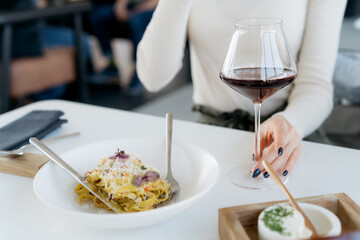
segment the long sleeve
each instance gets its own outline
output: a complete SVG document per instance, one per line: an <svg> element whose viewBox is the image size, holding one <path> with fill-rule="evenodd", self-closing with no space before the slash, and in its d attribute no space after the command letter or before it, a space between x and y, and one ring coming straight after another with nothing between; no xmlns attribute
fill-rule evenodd
<svg viewBox="0 0 360 240"><path fill-rule="evenodd" d="M157 91L169 83L181 67L186 38L189 35L192 76L194 88L193 98L195 103L212 107L220 111L232 111L238 108L252 113L251 102L223 84L218 77L226 50L233 31L233 25L236 19L252 17L269 16L283 19L291 48L297 58L298 75L292 88L285 88L264 102L263 114L267 115L273 113L287 101L287 108L278 114L282 115L294 126L301 137L307 136L319 127L331 112L333 105L333 87L331 81L337 54L339 37L346 0L294 0L285 4L282 0L264 1L261 5L249 0L233 0L226 4L227 1L209 0L160 0L158 6L139 46L137 56L137 71L140 78L147 89L151 91Z"/></svg>
<svg viewBox="0 0 360 240"><path fill-rule="evenodd" d="M160 0L151 20L141 41L138 46L137 55L137 73L141 81L149 91L157 91L169 83L176 74L182 68L182 62L186 41L188 20L193 0Z"/></svg>
<svg viewBox="0 0 360 240"><path fill-rule="evenodd" d="M285 117L297 130L299 135L303 137L308 135L318 128L331 112L333 105L333 89L331 81L338 49L339 34L340 32L346 0L309 0L304 36L303 37L301 50L298 56L298 76L294 83L294 87L288 99L288 106L284 111L279 113Z"/></svg>

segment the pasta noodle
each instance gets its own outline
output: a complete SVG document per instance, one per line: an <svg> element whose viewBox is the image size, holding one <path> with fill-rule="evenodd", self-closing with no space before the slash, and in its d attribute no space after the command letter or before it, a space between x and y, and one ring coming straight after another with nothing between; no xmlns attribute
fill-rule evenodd
<svg viewBox="0 0 360 240"><path fill-rule="evenodd" d="M170 185L160 177L158 170L152 167L147 166L134 154L127 154L123 151L118 150L114 156L106 157L102 158L96 168L92 171L85 174L85 178L90 188L99 195L110 201L113 206L121 212L136 212L143 211L155 208L160 204L168 199L170 194ZM96 198L93 194L80 184L75 187L75 193L79 194L78 203L82 206L82 202L88 200L92 201L96 207L109 209L103 202Z"/></svg>

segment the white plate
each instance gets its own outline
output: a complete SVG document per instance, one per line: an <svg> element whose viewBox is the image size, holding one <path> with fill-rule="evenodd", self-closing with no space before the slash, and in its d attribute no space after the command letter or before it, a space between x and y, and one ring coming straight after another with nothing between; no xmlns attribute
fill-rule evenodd
<svg viewBox="0 0 360 240"><path fill-rule="evenodd" d="M179 197L175 203L157 209L135 213L113 214L104 211L100 212L94 207L89 207L79 206L77 202L78 195L73 191L77 183L51 161L40 169L35 178L33 184L34 191L36 195L42 202L56 210L71 221L88 226L103 228L108 228L117 229L139 227L154 224L163 221L179 213L190 207L197 202L211 189L218 179L220 171L218 164L213 156L203 149L193 145L178 142L174 141L172 152L172 168L175 178L179 181L181 189ZM97 165L101 157L112 155L119 148L129 153L136 153L145 164L158 168L161 176L165 177L166 173L165 146L165 139L137 139L119 139L96 143L77 148L60 155L66 162L81 174L83 174L94 169Z"/></svg>

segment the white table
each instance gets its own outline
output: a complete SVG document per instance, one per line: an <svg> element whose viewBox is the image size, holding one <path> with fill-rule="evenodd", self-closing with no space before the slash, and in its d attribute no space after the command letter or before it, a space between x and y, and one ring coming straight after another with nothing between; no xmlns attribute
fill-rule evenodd
<svg viewBox="0 0 360 240"><path fill-rule="evenodd" d="M258 190L245 190L230 184L226 179L226 174L234 165L250 160L253 133L175 120L173 138L203 147L215 156L221 168L221 175L216 185L206 196L203 202L198 203L186 211L163 223L139 229L123 230L107 230L88 228L78 225L71 224L58 217L51 209L41 203L33 193L32 185L33 179L8 174L0 173L0 240L25 239L68 239L88 239L142 239L218 239L218 209L223 207L286 199L280 189ZM56 100L35 103L10 112L0 116L0 127L34 109L58 109L66 112L64 117L70 121L50 136L78 131L82 132L80 136L71 139L56 142L48 145L56 152L60 153L76 147L91 143L109 139L135 137L165 137L165 119L136 113ZM303 142L303 151L295 169L291 174L287 186L295 197L302 197L342 192L348 194L356 203L360 205L360 151L356 150L312 143Z"/></svg>

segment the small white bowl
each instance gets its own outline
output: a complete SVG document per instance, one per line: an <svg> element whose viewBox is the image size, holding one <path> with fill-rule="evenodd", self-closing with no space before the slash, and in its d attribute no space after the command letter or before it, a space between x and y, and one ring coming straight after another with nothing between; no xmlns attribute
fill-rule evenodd
<svg viewBox="0 0 360 240"><path fill-rule="evenodd" d="M328 237L332 236L336 236L341 234L341 224L337 216L333 213L327 209L314 204L304 203L299 203L300 206L310 220L314 226L319 236L324 236ZM270 206L261 212L258 219L258 235L260 240L287 240L291 239L290 237L281 235L279 233L272 231L268 228L267 228L262 220L264 213L275 206ZM288 203L278 204L281 205L289 205Z"/></svg>

